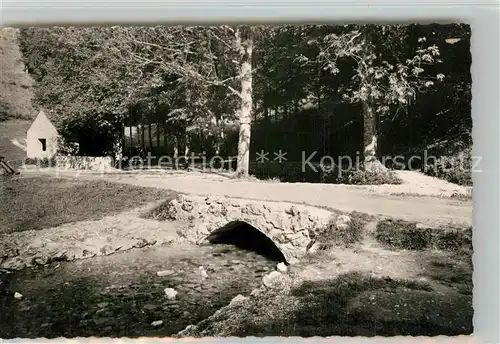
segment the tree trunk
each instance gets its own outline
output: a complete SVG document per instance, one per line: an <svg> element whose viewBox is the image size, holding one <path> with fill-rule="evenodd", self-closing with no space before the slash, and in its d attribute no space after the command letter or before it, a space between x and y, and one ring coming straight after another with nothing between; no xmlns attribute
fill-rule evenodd
<svg viewBox="0 0 500 344"><path fill-rule="evenodd" d="M385 170L385 167L378 160L378 145L379 141L378 130L378 115L375 110L375 105L369 90L362 103L363 109L363 152L364 168L372 170ZM358 72L362 79L362 89L364 88L370 90L373 84L373 80L366 79L369 74L367 68L370 68L364 64L358 64ZM370 30L366 29L363 34L365 42L371 42ZM364 48L361 54L368 58L370 51Z"/></svg>
<svg viewBox="0 0 500 344"><path fill-rule="evenodd" d="M132 125L130 125L129 130L130 139L129 154L132 152L133 146L134 146Z"/></svg>
<svg viewBox="0 0 500 344"><path fill-rule="evenodd" d="M364 147L363 156L365 164L377 161L377 147L378 143L377 122L377 117L373 109L372 104L368 101L362 101L363 109L363 149Z"/></svg>
<svg viewBox="0 0 500 344"><path fill-rule="evenodd" d="M187 161L189 155L190 149L190 142L189 135L186 131L185 134L185 145L184 156Z"/></svg>
<svg viewBox="0 0 500 344"><path fill-rule="evenodd" d="M143 151L143 154L146 150L145 143L145 129L143 124L140 124L141 136L141 147Z"/></svg>
<svg viewBox="0 0 500 344"><path fill-rule="evenodd" d="M114 149L115 161L115 165L117 168L121 168L123 153L123 146L124 136L120 134L119 138L117 138Z"/></svg>
<svg viewBox="0 0 500 344"><path fill-rule="evenodd" d="M257 122L258 111L257 106L258 106L256 102L253 102L252 110L253 118L253 122Z"/></svg>
<svg viewBox="0 0 500 344"><path fill-rule="evenodd" d="M317 104L317 108L319 114L321 111L321 85L319 81L318 84L317 83L315 92L316 90ZM318 66L317 75L318 79L316 80L321 80L321 69L319 65Z"/></svg>
<svg viewBox="0 0 500 344"><path fill-rule="evenodd" d="M241 61L240 59L241 82L241 107L239 113L239 121L240 123L238 149L237 174L245 177L249 176L250 154L251 117L252 107L252 54L253 46L252 27L241 27L241 33L239 28L237 31L237 42L239 46Z"/></svg>
<svg viewBox="0 0 500 344"><path fill-rule="evenodd" d="M215 153L218 157L220 154L220 150L222 145L223 145L225 137L224 132L224 118L222 115L219 120L217 125L219 128L218 142L216 144L216 149Z"/></svg>
<svg viewBox="0 0 500 344"><path fill-rule="evenodd" d="M168 139L167 134L167 123L165 119L163 122L163 144L164 146L162 151L165 153L167 152L167 148L168 144L167 143Z"/></svg>
<svg viewBox="0 0 500 344"><path fill-rule="evenodd" d="M149 147L149 151L151 151L153 147L152 132L152 127L150 121L148 124L148 131Z"/></svg>
<svg viewBox="0 0 500 344"><path fill-rule="evenodd" d="M156 122L156 144L157 144L156 148L157 152L161 151L159 149L161 145L160 140L160 125L158 119Z"/></svg>
<svg viewBox="0 0 500 344"><path fill-rule="evenodd" d="M139 125L135 125L134 128L136 139L135 147L138 148L139 148L141 144L140 135L140 129Z"/></svg>
<svg viewBox="0 0 500 344"><path fill-rule="evenodd" d="M178 157L178 139L176 135L173 138L173 152L174 166L176 163L176 161Z"/></svg>
<svg viewBox="0 0 500 344"><path fill-rule="evenodd" d="M140 127L139 125L135 125L134 128L135 128L136 136L136 140L137 140L136 144L136 148L142 147L141 146L141 142L140 131Z"/></svg>

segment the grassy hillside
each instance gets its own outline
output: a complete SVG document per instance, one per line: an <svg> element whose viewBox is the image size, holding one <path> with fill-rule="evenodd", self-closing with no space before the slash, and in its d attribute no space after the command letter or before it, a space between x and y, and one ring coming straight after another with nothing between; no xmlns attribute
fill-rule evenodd
<svg viewBox="0 0 500 344"><path fill-rule="evenodd" d="M1 28L0 31L0 156L4 156L9 160L18 160L26 158L26 152L21 148L12 143L14 139L21 145L25 144L26 132L35 116L37 112L32 106L33 92L33 80L25 73L20 50L18 44L18 38L19 30L10 28Z"/></svg>
<svg viewBox="0 0 500 344"><path fill-rule="evenodd" d="M0 123L0 156L5 156L9 160L20 160L26 158L26 153L24 150L12 143L12 140L17 140L20 144L25 145L26 133L32 121L15 119L11 119Z"/></svg>
<svg viewBox="0 0 500 344"><path fill-rule="evenodd" d="M20 50L18 44L18 38L19 30L10 28L0 28L0 122L10 119L33 119L37 112L32 108L33 91L33 80L25 73Z"/></svg>

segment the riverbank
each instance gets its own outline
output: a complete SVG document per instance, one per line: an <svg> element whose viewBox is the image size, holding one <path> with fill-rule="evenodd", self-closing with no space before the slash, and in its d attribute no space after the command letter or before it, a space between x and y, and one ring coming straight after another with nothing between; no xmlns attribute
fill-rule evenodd
<svg viewBox="0 0 500 344"><path fill-rule="evenodd" d="M19 337L24 338L89 337L109 337L172 336L189 324L199 322L230 302L233 297L239 294L248 294L255 288L259 287L263 276L273 270L276 264L257 254L225 245L200 246L184 244L138 249L116 254L69 262L52 263L44 267L34 267L10 274L0 274L0 302L2 310L0 314L0 337L6 339ZM174 300L165 295L165 288L172 288L178 292ZM162 321L161 325L153 326L153 321ZM16 292L22 295L21 300L14 297ZM202 275L200 267L204 268L206 275Z"/></svg>
<svg viewBox="0 0 500 344"><path fill-rule="evenodd" d="M350 247L338 246L313 254L283 272L277 272L276 264L253 252L240 250L231 245L168 245L133 250L89 259L55 263L0 276L0 299L2 306L0 338L16 338L96 336L100 337L177 336L194 337L217 336L343 336L408 335L421 336L470 334L472 330L472 259L469 251L419 250L391 250L368 239ZM172 288L178 292L175 299L168 299L164 288ZM14 297L15 292L23 295L19 300Z"/></svg>

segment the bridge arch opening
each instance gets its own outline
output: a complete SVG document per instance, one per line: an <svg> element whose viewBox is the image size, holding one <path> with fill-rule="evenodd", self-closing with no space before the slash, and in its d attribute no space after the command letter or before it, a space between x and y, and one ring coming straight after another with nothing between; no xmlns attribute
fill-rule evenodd
<svg viewBox="0 0 500 344"><path fill-rule="evenodd" d="M213 244L226 244L233 245L241 249L255 252L265 257L270 260L278 262L286 262L286 258L279 248L275 244L272 240L258 229L248 223L241 221L233 221L211 233L206 240Z"/></svg>

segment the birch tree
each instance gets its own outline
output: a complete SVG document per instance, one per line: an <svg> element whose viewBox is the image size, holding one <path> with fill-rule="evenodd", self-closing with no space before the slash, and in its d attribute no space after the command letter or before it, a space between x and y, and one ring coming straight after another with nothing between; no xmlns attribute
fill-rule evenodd
<svg viewBox="0 0 500 344"><path fill-rule="evenodd" d="M213 114L207 113L209 98L209 89L213 87L220 87L225 89L229 95L236 98L238 104L236 113L232 117L239 122L239 132L237 174L248 177L249 171L249 157L252 110L252 76L253 28L245 26L231 27L227 26L211 27L158 26L149 28L141 27L121 28L120 45L115 48L140 69L159 70L164 73L175 75L180 83L188 84L197 88L197 111L188 110L191 121L197 122L201 120L212 121Z"/></svg>
<svg viewBox="0 0 500 344"><path fill-rule="evenodd" d="M239 131L238 152L237 173L244 176L249 176L250 148L251 123L252 115L252 104L253 100L252 91L252 62L253 40L252 28L248 27L236 28L235 34L236 40L236 46L239 51L240 60L239 67L239 75L241 82L241 92L239 96L241 99L241 106L239 112Z"/></svg>

